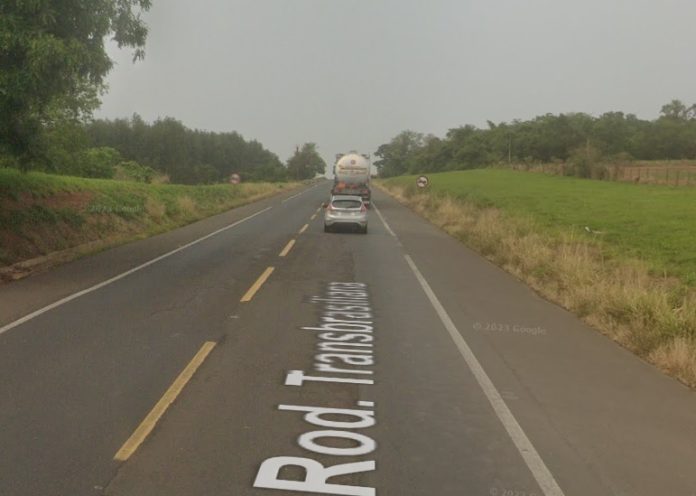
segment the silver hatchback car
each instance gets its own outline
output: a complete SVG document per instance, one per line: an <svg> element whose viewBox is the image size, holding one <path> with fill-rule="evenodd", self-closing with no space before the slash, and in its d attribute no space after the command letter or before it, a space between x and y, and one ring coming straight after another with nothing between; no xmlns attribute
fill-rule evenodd
<svg viewBox="0 0 696 496"><path fill-rule="evenodd" d="M364 234L367 233L368 227L367 208L360 196L348 195L334 195L325 207L324 224L324 231L327 232L331 231L335 228L344 227L355 229Z"/></svg>

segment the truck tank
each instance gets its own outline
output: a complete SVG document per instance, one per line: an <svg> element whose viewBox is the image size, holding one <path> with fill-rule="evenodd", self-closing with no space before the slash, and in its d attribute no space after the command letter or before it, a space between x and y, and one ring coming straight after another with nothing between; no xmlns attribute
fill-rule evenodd
<svg viewBox="0 0 696 496"><path fill-rule="evenodd" d="M341 154L337 155L337 160L334 166L334 186L332 190L332 194L341 194L362 196L364 202L369 204L371 199L370 179L371 175L371 166L369 156L352 152L347 154Z"/></svg>

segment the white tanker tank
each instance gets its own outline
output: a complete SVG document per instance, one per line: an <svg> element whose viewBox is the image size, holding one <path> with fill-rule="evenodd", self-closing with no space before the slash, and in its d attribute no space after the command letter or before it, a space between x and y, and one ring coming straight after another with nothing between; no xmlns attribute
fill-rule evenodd
<svg viewBox="0 0 696 496"><path fill-rule="evenodd" d="M371 165L369 156L352 152L347 154L338 154L336 162L333 169L334 175L334 186L332 190L332 194L341 194L361 196L364 202L369 205L371 198L370 182L371 174Z"/></svg>

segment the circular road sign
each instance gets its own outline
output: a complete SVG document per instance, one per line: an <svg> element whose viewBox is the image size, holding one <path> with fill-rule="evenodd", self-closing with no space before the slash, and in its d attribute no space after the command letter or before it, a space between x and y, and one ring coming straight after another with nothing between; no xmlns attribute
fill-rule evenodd
<svg viewBox="0 0 696 496"><path fill-rule="evenodd" d="M423 176L419 176L417 180L417 186L420 188L424 188L428 186L429 182L427 176L421 175Z"/></svg>
<svg viewBox="0 0 696 496"><path fill-rule="evenodd" d="M233 173L230 177L229 182L232 184L238 184L241 182L241 178L239 174L235 173Z"/></svg>

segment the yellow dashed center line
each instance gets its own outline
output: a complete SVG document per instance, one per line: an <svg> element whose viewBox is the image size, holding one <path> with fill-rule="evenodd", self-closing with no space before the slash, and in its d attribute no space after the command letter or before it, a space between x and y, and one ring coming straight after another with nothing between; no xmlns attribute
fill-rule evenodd
<svg viewBox="0 0 696 496"><path fill-rule="evenodd" d="M301 234L306 231L309 226L309 224L306 224L300 229L299 234Z"/></svg>
<svg viewBox="0 0 696 496"><path fill-rule="evenodd" d="M281 257L285 257L289 252L292 248L296 242L295 239L291 239L280 253L279 256Z"/></svg>
<svg viewBox="0 0 696 496"><path fill-rule="evenodd" d="M317 216L317 213L316 213L312 215L310 219L310 220L314 220Z"/></svg>
<svg viewBox="0 0 696 496"><path fill-rule="evenodd" d="M174 381L161 398L133 433L114 456L114 460L119 461L126 461L138 448L147 437L168 408L174 401L212 350L217 344L209 341L204 343L198 352Z"/></svg>
<svg viewBox="0 0 696 496"><path fill-rule="evenodd" d="M274 270L274 267L267 267L265 270L252 286L249 289L241 299L240 302L247 302L251 300L260 288L266 281L270 276Z"/></svg>

